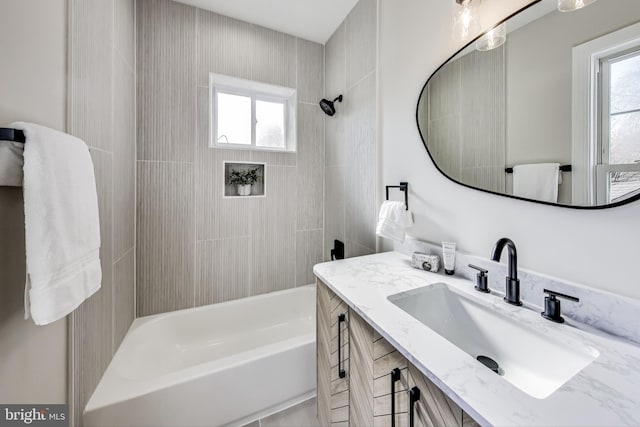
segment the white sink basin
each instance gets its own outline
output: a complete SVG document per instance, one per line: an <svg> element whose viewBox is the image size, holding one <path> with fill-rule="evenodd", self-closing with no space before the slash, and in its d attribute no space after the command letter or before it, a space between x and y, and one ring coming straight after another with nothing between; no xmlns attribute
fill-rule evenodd
<svg viewBox="0 0 640 427"><path fill-rule="evenodd" d="M443 283L436 284L389 296L390 301L472 357L483 356L489 357L499 364L499 375L516 387L534 398L543 399L550 395L599 356L598 351L576 343L565 343L554 341L540 332L520 324L496 311L491 305L466 295Z"/></svg>

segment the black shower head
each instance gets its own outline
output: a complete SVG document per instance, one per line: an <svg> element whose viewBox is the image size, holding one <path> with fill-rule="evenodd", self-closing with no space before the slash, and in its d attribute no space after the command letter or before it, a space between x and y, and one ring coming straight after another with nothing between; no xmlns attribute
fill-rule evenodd
<svg viewBox="0 0 640 427"><path fill-rule="evenodd" d="M340 95L332 101L330 101L326 99L322 99L319 104L322 109L327 115L332 116L336 113L334 102L335 104L336 100L338 102L342 102L344 96Z"/></svg>

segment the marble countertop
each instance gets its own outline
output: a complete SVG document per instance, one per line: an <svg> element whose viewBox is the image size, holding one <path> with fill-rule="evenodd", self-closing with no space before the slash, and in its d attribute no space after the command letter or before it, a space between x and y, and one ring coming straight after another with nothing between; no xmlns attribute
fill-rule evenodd
<svg viewBox="0 0 640 427"><path fill-rule="evenodd" d="M474 283L465 279L417 270L410 266L410 258L397 252L389 252L320 264L314 266L314 273L352 308L392 344L414 365L477 421L483 425L508 426L640 426L640 347L632 343L603 333L570 320L563 324L556 324L543 319L537 311L506 305L499 296L479 293L473 290ZM484 367L469 355L390 302L387 297L397 293L443 282L461 292L490 304L495 311L514 321L570 346L572 342L595 349L600 354L594 361L545 399L534 398Z"/></svg>

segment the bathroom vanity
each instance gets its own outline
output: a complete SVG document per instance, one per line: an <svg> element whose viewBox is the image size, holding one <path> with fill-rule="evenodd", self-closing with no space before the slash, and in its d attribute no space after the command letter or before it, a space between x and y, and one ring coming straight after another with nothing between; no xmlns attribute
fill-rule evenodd
<svg viewBox="0 0 640 427"><path fill-rule="evenodd" d="M318 279L317 302L317 336L318 418L321 425L408 426L532 425L541 426L578 425L640 425L640 346L631 342L568 319L565 325L547 321L534 309L506 304L495 290L488 294L476 292L472 280L413 269L409 258L397 251L315 265L314 271ZM485 356L488 360L478 361L478 356Z"/></svg>

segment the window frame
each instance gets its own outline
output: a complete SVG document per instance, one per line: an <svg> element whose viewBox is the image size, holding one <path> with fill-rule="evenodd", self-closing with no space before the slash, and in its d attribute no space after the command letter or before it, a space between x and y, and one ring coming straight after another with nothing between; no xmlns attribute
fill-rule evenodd
<svg viewBox="0 0 640 427"><path fill-rule="evenodd" d="M637 109L623 111L611 114L611 65L630 58L640 56L640 43L636 43L630 48L618 49L612 54L600 57L598 61L598 75L596 79L597 88L598 122L598 157L595 166L595 186L596 200L597 204L609 204L617 201L619 199L612 199L610 192L610 176L616 172L640 172L640 164L636 163L628 164L610 164L610 158L611 128L610 124L613 116L637 112ZM624 199L637 195L640 190L635 190L620 197Z"/></svg>
<svg viewBox="0 0 640 427"><path fill-rule="evenodd" d="M600 205L597 201L597 165L601 159L600 152L601 113L598 103L599 79L600 81L599 64L600 59L631 48L640 43L640 23L636 23L573 47L572 52L572 173L572 202L575 208L597 209L612 207L628 203L636 199L632 196L620 201Z"/></svg>
<svg viewBox="0 0 640 427"><path fill-rule="evenodd" d="M214 73L210 73L209 84L209 123L210 127L208 148L216 148L229 149L295 153L297 149L296 138L296 112L297 102L295 89L248 80ZM241 144L221 142L217 142L218 126L218 93L248 97L251 102L251 144ZM283 131L284 147L266 147L257 145L256 134L257 119L256 114L256 101L276 103L282 104L284 113L283 124Z"/></svg>

